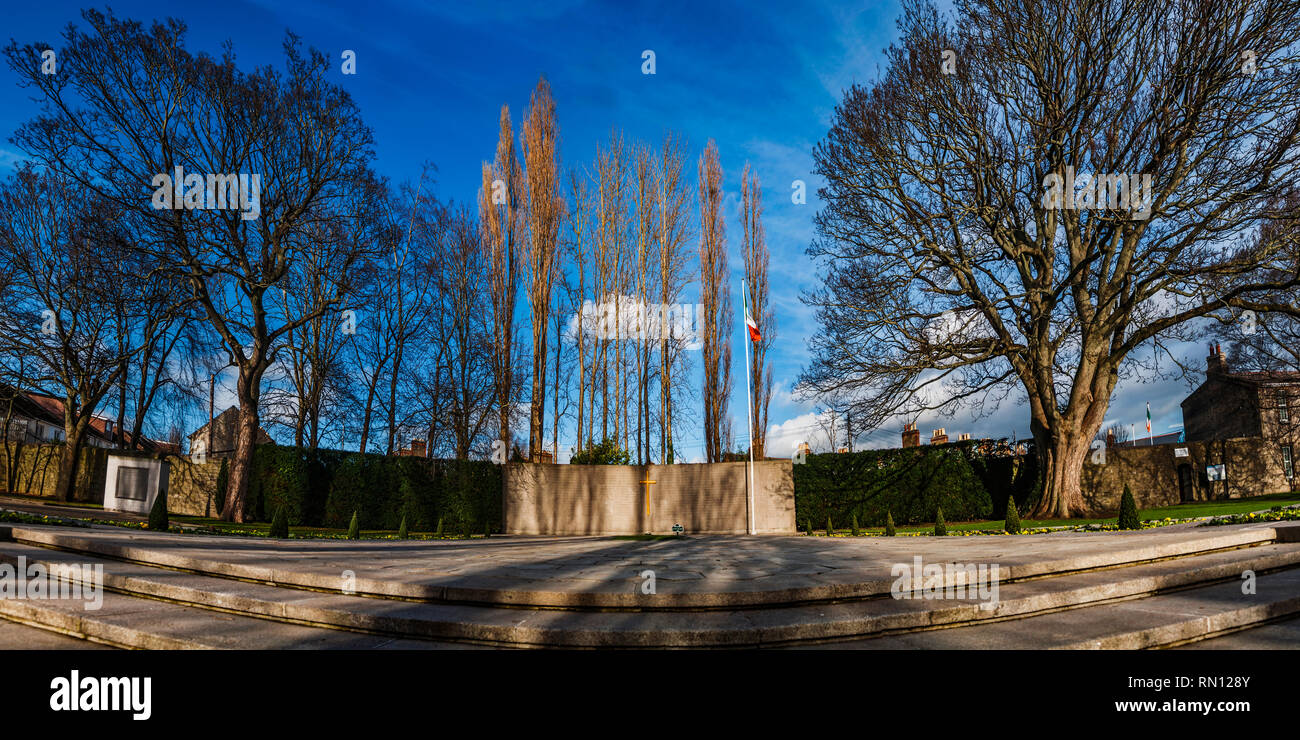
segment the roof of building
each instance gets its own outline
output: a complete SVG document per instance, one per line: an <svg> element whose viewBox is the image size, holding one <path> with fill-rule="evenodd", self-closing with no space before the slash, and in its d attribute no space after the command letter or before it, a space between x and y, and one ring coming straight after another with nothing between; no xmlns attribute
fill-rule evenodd
<svg viewBox="0 0 1300 740"><path fill-rule="evenodd" d="M62 429L64 422L64 400L47 393L35 391L18 391L13 386L0 384L0 404L7 404L11 397L13 401L13 408L16 415L54 425ZM126 430L121 430L115 435L109 430L114 421L106 417L95 415L89 420L88 433L107 442L114 443L120 440L125 444L131 444L133 434ZM146 451L155 452L178 451L177 445L141 436L138 447Z"/></svg>

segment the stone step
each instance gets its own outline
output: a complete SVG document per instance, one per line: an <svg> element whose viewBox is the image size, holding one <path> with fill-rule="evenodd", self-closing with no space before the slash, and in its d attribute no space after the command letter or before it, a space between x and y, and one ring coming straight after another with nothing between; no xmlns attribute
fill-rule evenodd
<svg viewBox="0 0 1300 740"><path fill-rule="evenodd" d="M1257 576L1255 594L1243 594L1242 581L1231 581L1128 601L1117 602L1028 617L1024 619L862 639L821 646L838 649L905 650L930 649L1146 649L1177 646L1283 619L1300 613L1300 568Z"/></svg>
<svg viewBox="0 0 1300 740"><path fill-rule="evenodd" d="M164 534L108 527L85 529L18 525L0 528L0 539L260 583L341 593L342 572L352 572L352 591L362 595L443 603L583 609L659 610L752 608L873 598L891 593L894 564L909 563L921 547L928 563L998 563L1001 583L1066 573L1125 566L1280 541L1300 541L1300 526L1173 527L1159 532L932 538L707 538L657 542L618 542L603 538L530 539L518 538L466 541L387 541L295 540ZM644 570L655 571L659 594L649 600L639 591Z"/></svg>
<svg viewBox="0 0 1300 740"><path fill-rule="evenodd" d="M609 612L425 603L296 589L168 569L9 542L0 542L0 562L15 563L20 555L30 564L102 564L106 588L132 595L164 599L190 608L227 610L236 614L415 639L461 641L514 646L618 647L748 647L839 640L971 622L1019 618L1051 611L1137 598L1226 579L1236 580L1248 569L1258 573L1300 566L1300 543L1272 544L1175 558L1118 568L1044 577L999 585L997 604L990 608L971 593L967 598L934 600L881 598L733 610Z"/></svg>
<svg viewBox="0 0 1300 740"><path fill-rule="evenodd" d="M467 648L472 646L424 640L371 635L344 630L294 624L108 592L104 592L101 608L90 610L79 600L0 599L0 636L12 635L32 627L117 648L174 650L183 649L341 649L346 650ZM0 645L16 637L0 637Z"/></svg>
<svg viewBox="0 0 1300 740"><path fill-rule="evenodd" d="M0 651L31 650L111 650L110 646L58 633L46 628L29 625L0 618Z"/></svg>

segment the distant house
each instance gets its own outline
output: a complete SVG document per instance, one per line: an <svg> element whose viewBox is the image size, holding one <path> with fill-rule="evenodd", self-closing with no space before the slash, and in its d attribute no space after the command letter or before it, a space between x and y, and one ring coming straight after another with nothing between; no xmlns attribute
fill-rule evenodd
<svg viewBox="0 0 1300 740"><path fill-rule="evenodd" d="M30 444L63 443L66 438L64 426L64 400L58 397L35 391L23 391L7 385L0 385L0 426L8 419L7 428L0 431L8 441ZM83 442L90 446L112 449L132 447L130 431L118 428L115 420L96 415L91 418ZM150 452L179 452L176 445L141 437L138 448Z"/></svg>
<svg viewBox="0 0 1300 740"><path fill-rule="evenodd" d="M233 456L236 448L239 414L238 407L231 406L214 418L209 424L205 424L188 436L190 453L204 450L208 456L223 457ZM265 430L259 427L256 444L273 444L273 440ZM212 434L208 436L210 426Z"/></svg>
<svg viewBox="0 0 1300 740"><path fill-rule="evenodd" d="M412 439L409 446L410 447L397 450L394 455L398 456L427 457L427 448L426 441L422 439Z"/></svg>
<svg viewBox="0 0 1300 740"><path fill-rule="evenodd" d="M1296 483L1296 454L1300 446L1300 373L1277 371L1251 372L1231 372L1218 345L1210 347L1205 382L1182 402L1186 442L1227 440L1237 438L1259 438L1263 444L1264 462L1277 466L1283 476L1294 487Z"/></svg>

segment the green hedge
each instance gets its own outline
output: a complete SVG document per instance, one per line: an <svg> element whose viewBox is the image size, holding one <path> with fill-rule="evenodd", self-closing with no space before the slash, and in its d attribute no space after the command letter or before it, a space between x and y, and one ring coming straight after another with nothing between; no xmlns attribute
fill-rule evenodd
<svg viewBox="0 0 1300 740"><path fill-rule="evenodd" d="M889 512L900 525L933 521L940 507L949 521L1004 518L1007 497L1012 496L1020 504L1029 496L1036 475L1033 455L1011 456L983 455L973 441L953 444L833 454L808 455L804 463L793 466L797 521L848 521L855 517L866 526L884 526Z"/></svg>
<svg viewBox="0 0 1300 740"><path fill-rule="evenodd" d="M498 533L503 525L500 466L487 461L444 460L410 457L398 457L331 450L314 450L268 444L255 448L250 485L250 509L256 521L266 521L282 505L291 525L347 527L355 510L362 529L397 529L405 515L411 531L432 531L440 519L457 528L463 523L480 532L487 526Z"/></svg>

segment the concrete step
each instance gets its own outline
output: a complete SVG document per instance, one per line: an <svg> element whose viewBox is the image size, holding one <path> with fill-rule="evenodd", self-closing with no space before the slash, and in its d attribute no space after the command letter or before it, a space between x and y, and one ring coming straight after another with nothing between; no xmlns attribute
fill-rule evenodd
<svg viewBox="0 0 1300 740"><path fill-rule="evenodd" d="M0 562L15 563L21 555L30 564L102 564L106 588L129 595L163 599L187 608L220 610L240 615L414 639L470 642L509 646L620 647L745 647L797 644L930 629L939 626L1010 619L1126 599L1135 599L1227 579L1237 582L1244 570L1263 572L1300 566L1300 543L1272 544L1175 558L1117 568L1037 578L999 585L997 604L989 606L971 593L965 598L939 600L879 598L761 608L696 611L585 611L426 603L297 589L168 569L9 542L0 542Z"/></svg>
<svg viewBox="0 0 1300 740"><path fill-rule="evenodd" d="M119 648L176 650L181 649L355 649L359 650L464 648L469 646L422 640L370 635L343 630L299 625L107 592L99 609L87 610L83 602L74 600L0 599L0 635L33 627L70 637ZM16 638L0 638L1 643Z"/></svg>
<svg viewBox="0 0 1300 740"><path fill-rule="evenodd" d="M383 541L297 540L162 534L115 528L85 529L17 525L0 528L0 539L228 578L341 593L341 572L353 572L353 591L362 595L441 603L581 609L675 610L752 608L874 598L891 593L893 567L924 551L927 563L998 563L1001 583L1059 574L1124 566L1274 542L1300 542L1300 526L1175 527L1154 532L1043 535L1031 537L869 538L706 538L659 542L616 542L601 538L531 539L499 538L472 541ZM657 574L658 592L652 599L640 592L641 573L648 568Z"/></svg>
<svg viewBox="0 0 1300 740"><path fill-rule="evenodd" d="M0 651L41 650L112 650L110 646L58 633L43 627L37 627L0 618Z"/></svg>
<svg viewBox="0 0 1300 740"><path fill-rule="evenodd" d="M1293 617L1272 623L1268 623L1243 630L1182 645L1173 649L1186 650L1300 650L1300 618Z"/></svg>
<svg viewBox="0 0 1300 740"><path fill-rule="evenodd" d="M881 650L956 649L1148 649L1181 645L1300 614L1300 568L1257 576L1255 594L1244 594L1240 579L1181 591L1033 616L1020 620L964 626L835 643L823 647Z"/></svg>

